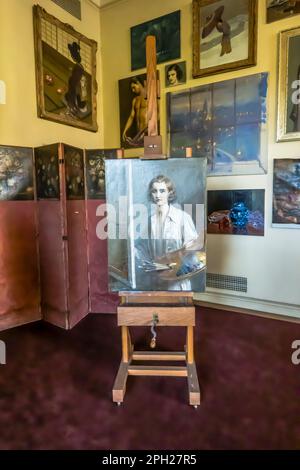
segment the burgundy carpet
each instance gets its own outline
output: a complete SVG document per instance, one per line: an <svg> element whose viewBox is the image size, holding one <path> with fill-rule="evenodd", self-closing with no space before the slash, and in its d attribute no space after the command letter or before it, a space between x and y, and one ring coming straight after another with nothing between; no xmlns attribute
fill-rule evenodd
<svg viewBox="0 0 300 470"><path fill-rule="evenodd" d="M120 336L114 315L90 315L71 331L67 332L41 322L21 327L1 333L0 338L7 344L7 365L0 365L0 449L7 449L254 449L300 449L300 367L291 363L291 342L300 338L300 325L204 308L197 313L196 346L197 364L203 402L197 410L187 404L187 386L185 378L153 378L129 377L125 403L120 408L111 402L111 391L120 358ZM181 349L184 342L184 328L160 328L158 338L158 349L172 350ZM136 329L133 334L137 348L147 345L150 335L149 329Z"/></svg>

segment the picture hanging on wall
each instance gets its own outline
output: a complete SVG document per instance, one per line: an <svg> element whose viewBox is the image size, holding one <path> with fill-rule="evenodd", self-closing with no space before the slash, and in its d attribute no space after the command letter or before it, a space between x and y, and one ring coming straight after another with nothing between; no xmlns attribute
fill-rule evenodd
<svg viewBox="0 0 300 470"><path fill-rule="evenodd" d="M194 78L256 65L257 31L257 0L215 0L193 0L193 76Z"/></svg>
<svg viewBox="0 0 300 470"><path fill-rule="evenodd" d="M267 12L267 23L271 23L271 22L279 20L288 18L297 14L300 14L300 0L267 0L267 6L266 4Z"/></svg>
<svg viewBox="0 0 300 470"><path fill-rule="evenodd" d="M180 58L181 53L180 44L180 10L168 14L135 26L131 28L131 69L132 71L146 67L146 38L148 35L152 35L156 37L156 55L158 64Z"/></svg>
<svg viewBox="0 0 300 470"><path fill-rule="evenodd" d="M186 62L184 61L182 62L175 63L165 66L165 86L167 87L171 87L186 83Z"/></svg>
<svg viewBox="0 0 300 470"><path fill-rule="evenodd" d="M35 53L37 99L38 116L45 119L96 132L98 128L97 123L97 107L96 96L97 92L96 73L96 57L97 43L93 40L87 38L67 24L63 23L48 13L38 5L33 6Z"/></svg>
<svg viewBox="0 0 300 470"><path fill-rule="evenodd" d="M278 227L300 228L300 159L274 159L273 190L273 226Z"/></svg>
<svg viewBox="0 0 300 470"><path fill-rule="evenodd" d="M256 189L252 190L224 190L208 191L207 208L207 232L211 234L224 234L249 235L264 236L264 212L265 190L261 189Z"/></svg>
<svg viewBox="0 0 300 470"><path fill-rule="evenodd" d="M6 201L11 200L15 201L20 200L34 200L33 170L33 152L31 148L10 146L0 146L0 201Z"/></svg>
<svg viewBox="0 0 300 470"><path fill-rule="evenodd" d="M279 77L278 106L277 129L277 141L283 141L300 140L300 63L299 59L300 37L300 27L281 32L279 36Z"/></svg>
<svg viewBox="0 0 300 470"><path fill-rule="evenodd" d="M146 86L147 74L142 74L119 80L119 101L120 123L120 135L121 147L126 149L143 147L144 143L144 136L147 135L148 126L147 115ZM158 72L157 77L159 78Z"/></svg>
<svg viewBox="0 0 300 470"><path fill-rule="evenodd" d="M106 160L106 188L108 220L108 232L109 284L112 291L126 290L149 291L186 291L203 292L205 287L206 249L205 236L206 160L197 158L189 158L184 160L155 160L143 161L136 159ZM102 232L105 236L105 226Z"/></svg>
<svg viewBox="0 0 300 470"><path fill-rule="evenodd" d="M208 176L247 174L262 174L267 172L267 103L268 73L260 73L236 79L205 85L167 94L168 110L169 153L171 157L185 157L185 147L192 147L194 156L206 157L208 164Z"/></svg>
<svg viewBox="0 0 300 470"><path fill-rule="evenodd" d="M85 151L86 176L87 194L87 199L105 199L105 158L117 158L117 149L90 149Z"/></svg>

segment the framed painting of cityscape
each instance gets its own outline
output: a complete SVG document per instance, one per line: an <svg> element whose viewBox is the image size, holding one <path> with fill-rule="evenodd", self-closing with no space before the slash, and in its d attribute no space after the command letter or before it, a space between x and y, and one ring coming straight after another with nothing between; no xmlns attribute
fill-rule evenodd
<svg viewBox="0 0 300 470"><path fill-rule="evenodd" d="M205 288L206 250L205 204L206 200L206 160L198 158L189 158L182 160L153 160L143 161L136 159L106 160L106 194L108 221L108 230L104 226L102 234L104 238L108 237L109 282L111 291L126 290L149 291L184 291L203 292Z"/></svg>
<svg viewBox="0 0 300 470"><path fill-rule="evenodd" d="M148 35L152 35L156 37L156 50L157 62L158 64L180 58L181 53L180 42L180 10L176 11L160 17L132 27L131 30L131 69L132 71L146 67L146 38Z"/></svg>
<svg viewBox="0 0 300 470"><path fill-rule="evenodd" d="M97 92L96 73L96 57L97 43L93 40L87 38L67 24L63 23L48 13L38 5L33 5L34 30L37 102L38 116L45 119L96 132L98 128L97 123L97 115L96 96Z"/></svg>
<svg viewBox="0 0 300 470"><path fill-rule="evenodd" d="M300 0L267 0L266 8L267 12L267 23L271 23L271 22L279 20L288 18L295 15L300 14Z"/></svg>
<svg viewBox="0 0 300 470"><path fill-rule="evenodd" d="M194 78L246 67L253 66L256 64L257 33L257 0L215 0L193 0L193 76Z"/></svg>
<svg viewBox="0 0 300 470"><path fill-rule="evenodd" d="M265 190L261 189L249 190L222 190L208 191L207 204L207 233L214 234L224 234L249 235L264 236L264 220Z"/></svg>
<svg viewBox="0 0 300 470"><path fill-rule="evenodd" d="M169 153L170 157L185 157L185 147L192 147L194 156L207 157L207 176L246 174L263 174L267 172L267 103L268 73L261 73L244 77L201 86L167 94L168 108Z"/></svg>
<svg viewBox="0 0 300 470"><path fill-rule="evenodd" d="M277 128L277 141L281 141L300 140L300 63L299 59L300 37L300 27L281 32L279 36L279 76Z"/></svg>
<svg viewBox="0 0 300 470"><path fill-rule="evenodd" d="M278 227L300 228L300 158L291 159L287 158L282 159L274 159L273 188L273 226Z"/></svg>

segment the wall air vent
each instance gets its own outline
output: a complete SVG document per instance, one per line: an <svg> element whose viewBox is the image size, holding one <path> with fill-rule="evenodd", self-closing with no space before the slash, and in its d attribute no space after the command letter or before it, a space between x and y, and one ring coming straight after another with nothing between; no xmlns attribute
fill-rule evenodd
<svg viewBox="0 0 300 470"><path fill-rule="evenodd" d="M81 4L80 0L52 0L54 3L58 5L73 16L80 20L81 20Z"/></svg>
<svg viewBox="0 0 300 470"><path fill-rule="evenodd" d="M235 276L219 274L207 273L206 282L207 287L221 289L234 291L241 292L247 292L247 278Z"/></svg>

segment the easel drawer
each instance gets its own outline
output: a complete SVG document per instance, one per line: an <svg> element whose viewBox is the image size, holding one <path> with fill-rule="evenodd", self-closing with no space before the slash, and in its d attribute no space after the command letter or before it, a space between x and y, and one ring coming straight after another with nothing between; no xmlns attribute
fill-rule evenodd
<svg viewBox="0 0 300 470"><path fill-rule="evenodd" d="M195 326L195 307L150 307L118 306L118 326L151 326L155 315L158 317L158 321L157 326Z"/></svg>

